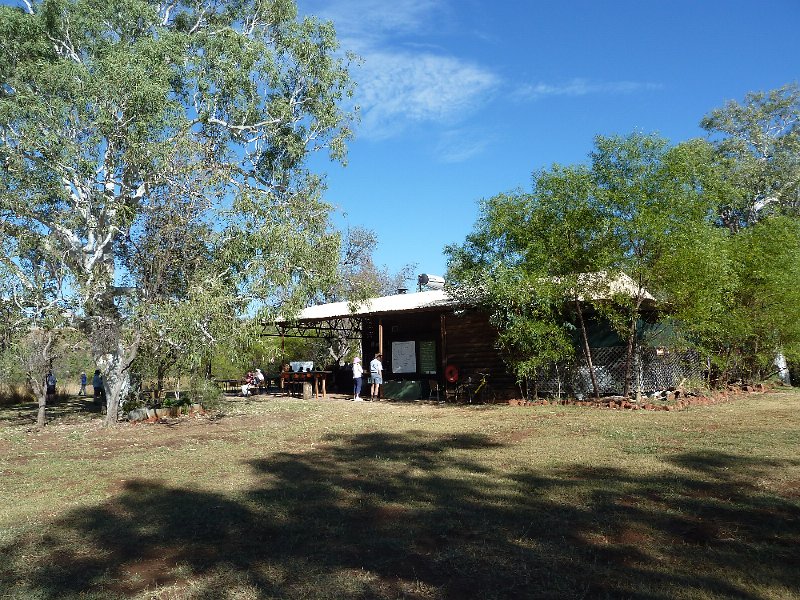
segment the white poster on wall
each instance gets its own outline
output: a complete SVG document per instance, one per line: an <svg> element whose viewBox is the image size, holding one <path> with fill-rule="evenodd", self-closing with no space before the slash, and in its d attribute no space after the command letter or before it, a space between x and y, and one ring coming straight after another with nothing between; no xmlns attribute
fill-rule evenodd
<svg viewBox="0 0 800 600"><path fill-rule="evenodd" d="M415 341L409 341L405 342L392 342L392 373L416 373L416 364Z"/></svg>

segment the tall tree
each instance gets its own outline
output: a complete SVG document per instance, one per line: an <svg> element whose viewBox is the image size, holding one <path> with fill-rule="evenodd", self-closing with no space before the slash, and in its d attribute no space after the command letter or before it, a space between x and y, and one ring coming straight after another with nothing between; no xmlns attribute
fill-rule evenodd
<svg viewBox="0 0 800 600"><path fill-rule="evenodd" d="M141 340L134 367L140 376L155 378L158 391L163 388L164 379L172 367L179 364L183 370L198 373L209 363L215 347L237 333L249 321L238 319L245 305L235 292L235 279L225 276L226 265L219 264L214 253L215 232L203 219L209 207L208 198L170 196L156 200L152 216L144 223L142 234L138 236L136 253L127 267L137 283L140 300L133 316ZM146 261L137 260L146 256Z"/></svg>
<svg viewBox="0 0 800 600"><path fill-rule="evenodd" d="M7 343L7 351L21 368L27 383L38 403L37 424L40 428L45 425L47 400L45 375L60 351L62 334L69 323L67 316L69 307L65 300L64 288L66 271L62 268L59 255L53 253L53 247L44 240L24 229L6 225L15 234L4 239L2 251L17 258L13 269L8 269L5 263L0 263L0 282L3 293L3 305L7 308L2 327Z"/></svg>
<svg viewBox="0 0 800 600"><path fill-rule="evenodd" d="M730 240L732 284L718 321L723 335L712 339L717 344L712 349L724 383L733 378L749 381L759 381L775 373L774 362L777 354L782 353L794 360L800 359L800 290L796 284L800 275L800 219L783 216L766 217L743 230Z"/></svg>
<svg viewBox="0 0 800 600"><path fill-rule="evenodd" d="M796 356L799 339L793 312L797 303L790 280L798 269L795 230L800 214L800 88L795 82L773 90L748 93L742 102L732 101L710 112L700 123L707 131L716 151L715 165L721 185L716 205L719 223L733 235L729 242L727 293L723 297L724 309L715 321L715 334L704 338L724 380L730 377L757 379L768 373L776 354L785 353Z"/></svg>
<svg viewBox="0 0 800 600"><path fill-rule="evenodd" d="M719 207L720 222L732 232L751 225L770 214L800 215L800 87L795 83L765 92L748 93L743 102L729 101L724 107L713 110L700 123L707 131L719 153L719 162L725 173L728 192Z"/></svg>
<svg viewBox="0 0 800 600"><path fill-rule="evenodd" d="M627 344L624 395L630 394L638 323L645 302L652 293L666 313L671 291L664 283L675 280L671 269L677 266L670 258L676 246L682 239L691 245L693 236L706 229L710 205L710 196L705 167L709 149L702 141L689 142L672 148L659 136L634 133L627 136L597 136L596 147L591 156L598 201L610 220L614 257L610 266L616 271L625 273L632 279L633 289L617 296L616 302L607 313ZM690 264L702 260L702 256L686 253L683 258Z"/></svg>
<svg viewBox="0 0 800 600"><path fill-rule="evenodd" d="M536 381L538 375L568 358L572 352L570 334L563 310L569 299L561 292L569 286L569 282L558 277L564 272L550 260L567 240L560 239L552 226L567 215L561 211L571 200L553 192L563 184L562 191L569 189L571 194L581 198L583 171L554 167L552 172L542 172L534 175L534 193L515 192L500 194L482 202L480 217L464 244L448 246L448 289L452 295L467 302L481 306L489 313L491 322L498 328L500 346L520 382ZM561 205L557 199L565 199Z"/></svg>
<svg viewBox="0 0 800 600"><path fill-rule="evenodd" d="M164 199L209 199L206 223L213 223L215 268L206 275L218 278L215 289L230 289L251 308L271 315L279 304L288 312L302 305L319 287L329 285L338 253L338 238L328 223L329 207L321 201L322 180L304 167L308 153L327 148L333 159L343 159L350 118L338 105L350 90L347 66L336 54L337 44L332 25L298 18L294 0L183 1L125 0L24 0L22 8L0 6L0 236L11 236L21 227L51 245L67 272L76 317L90 336L94 358L106 377L109 424L116 421L119 403L128 388L130 366L142 341L142 331L130 325L147 297L139 265L147 263L145 232L152 231ZM0 257L10 271L19 271L19 256Z"/></svg>
<svg viewBox="0 0 800 600"><path fill-rule="evenodd" d="M709 193L714 181L706 171L711 148L703 142L692 142L671 149L659 136L635 134L623 137L597 137L590 166L557 167L535 174L532 193L501 194L482 204L482 215L464 245L447 248L450 257L448 278L466 292L468 301L480 302L494 315L502 332L501 339L511 343L517 330L520 336L514 352L517 361L531 372L565 358L563 332L574 317L595 395L599 394L584 317L584 306L591 304L612 322L628 346L624 394L630 393L638 323L644 304L654 292L663 303L669 301L674 269L681 266L669 260L679 242L689 249L695 237L708 231ZM608 302L620 273L629 274L632 284ZM686 266L701 262L702 257L687 251L683 255Z"/></svg>
<svg viewBox="0 0 800 600"><path fill-rule="evenodd" d="M581 343L581 349L587 368L594 396L599 397L600 393L584 315L585 305L608 296L608 275L591 277L586 275L607 272L613 249L611 245L611 221L598 202L593 174L585 167L554 167L548 172L542 172L534 177L534 195L536 202L531 211L529 231L531 242L527 251L528 261L543 265L546 270L545 274L557 302L566 303L575 318Z"/></svg>

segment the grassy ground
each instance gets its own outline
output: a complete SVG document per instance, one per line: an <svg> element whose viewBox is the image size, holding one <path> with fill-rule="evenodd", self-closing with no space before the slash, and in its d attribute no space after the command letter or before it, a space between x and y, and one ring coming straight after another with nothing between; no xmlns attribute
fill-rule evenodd
<svg viewBox="0 0 800 600"><path fill-rule="evenodd" d="M263 398L229 400L219 415L105 429L82 401L60 406L44 432L32 428L33 406L0 410L0 598L361 598L365 599L568 598L800 598L800 392L786 391L744 396L730 402L674 412L615 411L576 407L477 407Z"/></svg>

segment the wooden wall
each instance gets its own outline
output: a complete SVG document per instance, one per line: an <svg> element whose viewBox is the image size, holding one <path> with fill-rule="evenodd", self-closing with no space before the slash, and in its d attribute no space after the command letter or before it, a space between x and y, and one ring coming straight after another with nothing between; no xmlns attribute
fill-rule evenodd
<svg viewBox="0 0 800 600"><path fill-rule="evenodd" d="M477 311L463 311L457 314L446 313L443 320L444 332L444 347L445 363L455 365L462 377L475 373L490 373L489 379L494 390L504 398L518 397L519 393L513 376L509 371L497 347L497 331L489 322L487 314Z"/></svg>
<svg viewBox="0 0 800 600"><path fill-rule="evenodd" d="M496 346L497 332L491 325L486 314L473 310L466 310L455 312L450 311L445 312L429 311L392 315L364 320L362 347L365 370L378 347L378 329L382 325L385 379L398 380L422 380L437 379L441 386L445 385L445 365L455 365L463 378L476 373L489 373L489 380L499 399L514 398L520 395L514 378L509 372ZM432 340L436 342L437 372L436 376L417 374L391 374L391 346L393 341Z"/></svg>

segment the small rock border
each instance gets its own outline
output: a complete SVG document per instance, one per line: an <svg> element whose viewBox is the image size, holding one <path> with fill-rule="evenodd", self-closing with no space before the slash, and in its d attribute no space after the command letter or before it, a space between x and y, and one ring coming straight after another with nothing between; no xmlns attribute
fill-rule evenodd
<svg viewBox="0 0 800 600"><path fill-rule="evenodd" d="M589 401L572 399L527 401L523 399L512 399L507 402L512 406L542 406L553 405L566 406L571 405L575 406L621 410L673 411L688 408L692 406L706 406L722 403L747 394L762 393L769 391L770 387L763 384L751 385L729 386L724 390L707 395L681 390L666 390L655 393L637 402L621 396L611 396Z"/></svg>
<svg viewBox="0 0 800 600"><path fill-rule="evenodd" d="M195 417L205 415L207 411L199 405L188 405L187 412L176 411L166 416L157 416L154 409L149 409L141 408L130 411L127 415L128 421L132 423L153 423L164 422L168 420L175 420L187 417ZM179 407L172 407L177 409Z"/></svg>

